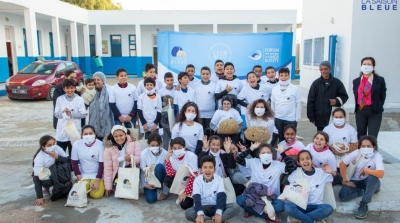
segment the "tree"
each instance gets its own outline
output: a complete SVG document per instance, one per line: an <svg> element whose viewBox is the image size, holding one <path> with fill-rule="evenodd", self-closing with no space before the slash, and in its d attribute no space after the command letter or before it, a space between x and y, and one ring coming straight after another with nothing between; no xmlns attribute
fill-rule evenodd
<svg viewBox="0 0 400 223"><path fill-rule="evenodd" d="M78 6L79 7L90 10L120 10L123 8L122 7L119 2L115 5L112 1L113 0L61 0L61 1Z"/></svg>

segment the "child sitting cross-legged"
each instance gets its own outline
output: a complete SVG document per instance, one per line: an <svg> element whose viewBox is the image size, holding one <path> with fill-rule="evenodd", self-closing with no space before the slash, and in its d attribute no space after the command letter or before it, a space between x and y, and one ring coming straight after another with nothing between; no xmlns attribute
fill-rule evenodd
<svg viewBox="0 0 400 223"><path fill-rule="evenodd" d="M207 155L200 160L201 166L201 173L195 180L193 186L193 194L194 206L185 211L185 216L188 221L197 222L204 222L207 220L211 220L216 223L222 223L236 216L239 210L239 206L234 203L226 204L226 200L227 196L225 192L223 179L216 173L216 164L215 157Z"/></svg>

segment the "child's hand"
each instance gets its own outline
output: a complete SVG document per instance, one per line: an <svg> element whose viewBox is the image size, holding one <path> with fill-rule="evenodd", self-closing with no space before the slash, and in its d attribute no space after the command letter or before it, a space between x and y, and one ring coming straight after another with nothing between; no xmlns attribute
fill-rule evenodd
<svg viewBox="0 0 400 223"><path fill-rule="evenodd" d="M148 184L144 186L146 187L144 188L150 189L151 190L156 189L154 185L152 184Z"/></svg>
<svg viewBox="0 0 400 223"><path fill-rule="evenodd" d="M246 151L246 147L239 142L238 141L237 145L239 148L241 152L242 152Z"/></svg>
<svg viewBox="0 0 400 223"><path fill-rule="evenodd" d="M112 190L106 190L105 193L105 197L108 198L110 194L111 195L112 194Z"/></svg>
<svg viewBox="0 0 400 223"><path fill-rule="evenodd" d="M182 202L186 199L187 195L183 192L179 195L179 201Z"/></svg>
<svg viewBox="0 0 400 223"><path fill-rule="evenodd" d="M203 145L202 149L205 153L208 149L209 145L207 137L207 135L204 135L202 139Z"/></svg>
<svg viewBox="0 0 400 223"><path fill-rule="evenodd" d="M233 87L228 85L227 85L225 90L228 92L232 91L233 89Z"/></svg>
<svg viewBox="0 0 400 223"><path fill-rule="evenodd" d="M47 154L56 159L58 159L58 154L57 153L53 151L54 152L47 152Z"/></svg>
<svg viewBox="0 0 400 223"><path fill-rule="evenodd" d="M196 219L195 218L195 223L204 223L204 215L198 215Z"/></svg>
<svg viewBox="0 0 400 223"><path fill-rule="evenodd" d="M251 105L247 105L246 109L247 107L247 110L249 110L251 109Z"/></svg>
<svg viewBox="0 0 400 223"><path fill-rule="evenodd" d="M278 153L279 154L283 153L285 150L284 151L285 146L281 144L280 143L276 149Z"/></svg>
<svg viewBox="0 0 400 223"><path fill-rule="evenodd" d="M226 137L224 143L224 148L226 153L230 153L230 148L232 144L232 141L230 137Z"/></svg>
<svg viewBox="0 0 400 223"><path fill-rule="evenodd" d="M154 133L157 129L157 126L158 125L154 124L153 125L150 131L152 132L150 133Z"/></svg>
<svg viewBox="0 0 400 223"><path fill-rule="evenodd" d="M118 118L119 120L122 124L122 126L125 121L125 118L123 116L119 116Z"/></svg>
<svg viewBox="0 0 400 223"><path fill-rule="evenodd" d="M216 223L222 223L222 216L218 214L216 214L213 219L213 222Z"/></svg>
<svg viewBox="0 0 400 223"><path fill-rule="evenodd" d="M40 198L36 200L35 204L36 206L40 206L43 205L44 201L43 202L43 198Z"/></svg>
<svg viewBox="0 0 400 223"><path fill-rule="evenodd" d="M253 151L259 147L260 146L260 142L254 142L256 143L251 143L250 149L252 150L250 151Z"/></svg>
<svg viewBox="0 0 400 223"><path fill-rule="evenodd" d="M143 127L145 133L149 131L149 128L147 124L144 124Z"/></svg>
<svg viewBox="0 0 400 223"><path fill-rule="evenodd" d="M80 89L80 93L82 96L85 92L86 90L83 86L81 90Z"/></svg>
<svg viewBox="0 0 400 223"><path fill-rule="evenodd" d="M71 115L71 111L67 108L66 107L63 111L66 115L70 116Z"/></svg>
<svg viewBox="0 0 400 223"><path fill-rule="evenodd" d="M169 146L168 151L166 157L166 162L169 162L170 160L171 155L172 157L172 150Z"/></svg>
<svg viewBox="0 0 400 223"><path fill-rule="evenodd" d="M127 116L126 118L125 116L125 122L129 122L133 119L132 118L131 116Z"/></svg>

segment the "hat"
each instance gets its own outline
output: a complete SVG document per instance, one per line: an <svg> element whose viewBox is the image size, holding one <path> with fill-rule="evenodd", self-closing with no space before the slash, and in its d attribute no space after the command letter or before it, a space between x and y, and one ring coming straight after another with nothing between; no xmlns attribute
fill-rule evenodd
<svg viewBox="0 0 400 223"><path fill-rule="evenodd" d="M126 135L127 131L127 128L121 125L116 125L112 128L111 133L112 135L115 131L119 130L123 130L121 131L125 132Z"/></svg>
<svg viewBox="0 0 400 223"><path fill-rule="evenodd" d="M321 67L322 66L326 66L330 68L331 68L331 65L329 61L322 61L319 66Z"/></svg>
<svg viewBox="0 0 400 223"><path fill-rule="evenodd" d="M93 79L96 75L97 76L102 79L102 80L105 84L106 81L106 78L104 74L105 73L99 72L95 72L93 75Z"/></svg>

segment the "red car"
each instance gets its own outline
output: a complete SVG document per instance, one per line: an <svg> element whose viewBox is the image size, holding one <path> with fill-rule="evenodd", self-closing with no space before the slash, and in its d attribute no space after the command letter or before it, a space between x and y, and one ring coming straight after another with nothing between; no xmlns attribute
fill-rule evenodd
<svg viewBox="0 0 400 223"><path fill-rule="evenodd" d="M68 61L36 61L31 63L25 67L15 75L11 76L6 82L6 88L7 96L11 99L34 99L45 98L48 100L52 100L54 92L56 85L60 84L64 79L64 73L70 70L74 71L77 75L77 82L81 85L83 85L84 81L83 75L81 70L75 63Z"/></svg>

